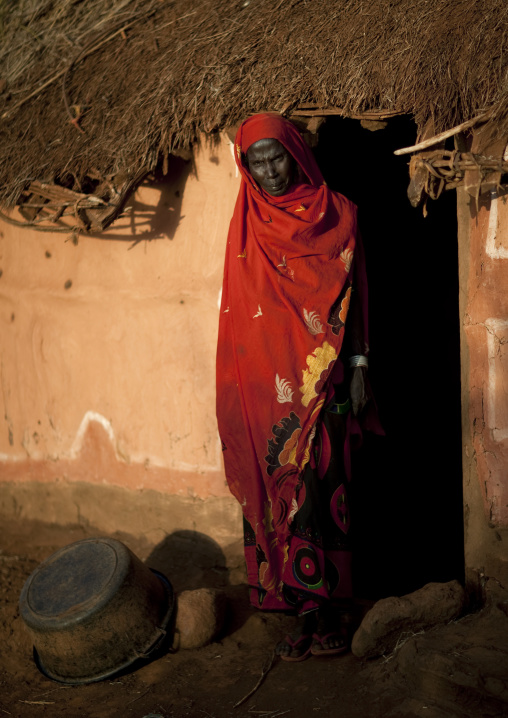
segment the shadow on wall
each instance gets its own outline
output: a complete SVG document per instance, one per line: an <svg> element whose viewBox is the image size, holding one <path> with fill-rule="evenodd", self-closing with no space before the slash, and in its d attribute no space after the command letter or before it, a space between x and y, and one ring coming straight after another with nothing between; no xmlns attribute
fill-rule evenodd
<svg viewBox="0 0 508 718"><path fill-rule="evenodd" d="M115 221L107 233L89 235L103 239L135 242L134 245L143 240L168 239L172 240L182 219L181 210L184 191L187 180L193 168L192 162L183 159L175 156L170 156L168 166L165 174L160 167L149 175L127 202L122 216Z"/></svg>
<svg viewBox="0 0 508 718"><path fill-rule="evenodd" d="M224 553L218 544L212 539L198 531L182 530L168 535L155 547L147 558L146 563L149 567L159 571L168 577L176 592L201 588L220 588L229 584L229 574Z"/></svg>

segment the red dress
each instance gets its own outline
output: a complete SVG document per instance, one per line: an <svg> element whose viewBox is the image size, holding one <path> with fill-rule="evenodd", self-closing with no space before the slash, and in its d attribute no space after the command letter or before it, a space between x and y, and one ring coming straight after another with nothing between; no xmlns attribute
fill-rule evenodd
<svg viewBox="0 0 508 718"><path fill-rule="evenodd" d="M235 154L242 181L228 236L220 317L217 359L217 415L228 485L242 507L245 521L245 548L252 603L267 609L309 610L324 600L351 597L350 549L348 545L349 517L347 499L349 436L352 427L347 395L334 395L345 374L340 357L352 288L366 308L366 286L357 235L356 206L326 186L312 154L293 124L272 113L252 116L241 125L235 140ZM300 166L303 182L292 186L287 194L275 198L259 188L241 161L251 144L266 137L280 141Z"/></svg>

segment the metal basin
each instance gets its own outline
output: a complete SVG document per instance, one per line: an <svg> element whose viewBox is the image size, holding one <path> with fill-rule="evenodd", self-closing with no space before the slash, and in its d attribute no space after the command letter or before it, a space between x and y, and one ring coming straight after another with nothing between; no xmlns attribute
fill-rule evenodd
<svg viewBox="0 0 508 718"><path fill-rule="evenodd" d="M147 662L162 650L170 623L174 602L171 584L163 575L149 569L122 542L109 538L96 538L79 541L59 550L39 565L26 581L20 596L20 613L33 640L35 660L42 673L59 682L70 684L83 684L105 679Z"/></svg>

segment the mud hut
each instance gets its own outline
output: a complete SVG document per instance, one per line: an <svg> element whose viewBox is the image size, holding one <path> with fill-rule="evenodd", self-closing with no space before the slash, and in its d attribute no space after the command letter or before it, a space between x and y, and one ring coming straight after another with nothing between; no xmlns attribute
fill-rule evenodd
<svg viewBox="0 0 508 718"><path fill-rule="evenodd" d="M508 9L504 0L381 0L375 4L357 0L108 0L22 0L0 4L0 317L1 327L0 511L3 515L64 523L79 522L101 531L127 531L155 543L174 530L189 530L210 536L229 557L239 554L240 514L225 485L214 415L214 358L224 243L238 183L231 151L234 127L250 113L275 109L296 121L314 147L329 184L359 204L369 268L372 334L372 375L388 437L368 442L357 462L357 561L360 590L373 596L412 590L431 580L467 577L477 587L486 574L508 581L508 361L506 353L508 326L506 191L508 119L506 24Z"/></svg>

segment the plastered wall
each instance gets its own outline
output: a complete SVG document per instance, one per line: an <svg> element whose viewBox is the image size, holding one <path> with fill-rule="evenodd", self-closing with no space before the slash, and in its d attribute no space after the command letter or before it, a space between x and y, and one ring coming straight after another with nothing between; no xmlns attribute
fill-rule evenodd
<svg viewBox="0 0 508 718"><path fill-rule="evenodd" d="M67 523L82 522L105 531L130 531L155 541L170 531L184 528L204 532L226 547L240 536L240 513L226 486L215 420L215 348L218 319L218 303L227 230L239 183L228 140L217 147L198 150L193 167L177 161L169 169L169 179L139 188L127 212L103 238L81 237L75 246L68 235L44 234L0 224L0 514ZM466 566L470 576L494 575L508 580L508 202L494 192L477 203L464 190L458 192L465 533Z"/></svg>
<svg viewBox="0 0 508 718"><path fill-rule="evenodd" d="M494 576L501 580L508 580L508 208L507 195L493 191L477 201L461 189L458 197L459 219L459 255L462 329L461 344L462 374L464 494L466 566L470 574Z"/></svg>
<svg viewBox="0 0 508 718"><path fill-rule="evenodd" d="M165 180L144 185L135 194L126 213L104 237L80 237L76 245L69 235L22 230L5 223L0 225L0 489L4 512L16 511L22 515L40 514L40 508L28 506L27 483L46 484L50 495L61 485L89 483L98 487L97 496L79 508L93 519L93 504L100 500L100 486L118 487L132 493L148 491L179 497L179 512L185 511L181 499L204 520L206 501L223 502L235 533L237 512L225 482L215 417L215 352L218 318L218 304L227 231L239 183L228 139L218 147L201 147L193 164L175 159ZM109 522L123 530L121 513Z"/></svg>

